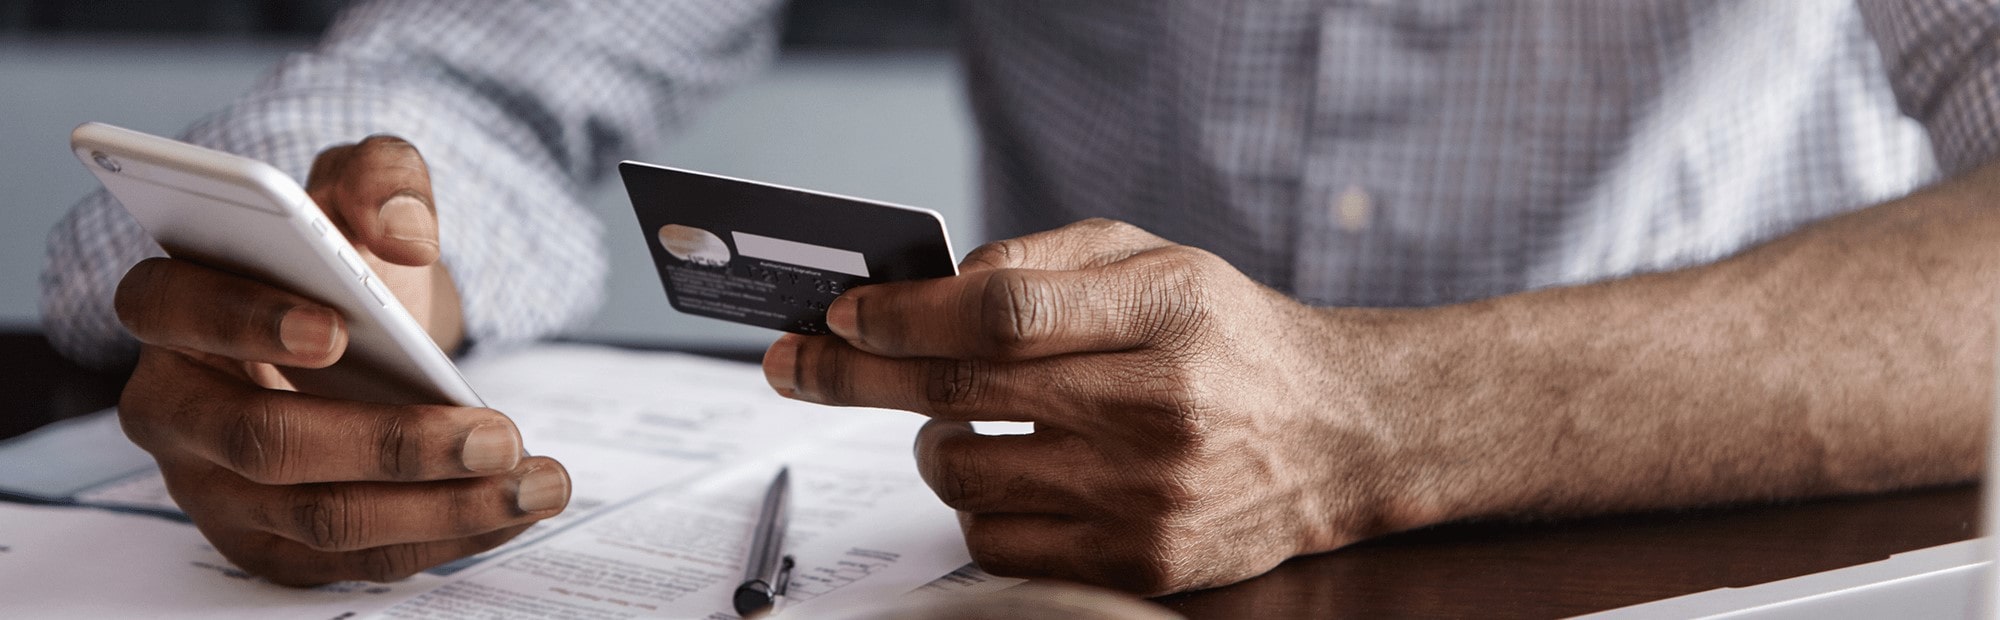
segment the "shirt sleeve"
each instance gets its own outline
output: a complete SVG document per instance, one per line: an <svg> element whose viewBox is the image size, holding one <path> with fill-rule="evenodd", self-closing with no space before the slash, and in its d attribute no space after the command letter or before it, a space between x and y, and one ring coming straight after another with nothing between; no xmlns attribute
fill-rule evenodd
<svg viewBox="0 0 2000 620"><path fill-rule="evenodd" d="M266 161L302 181L318 151L376 133L393 133L417 145L431 169L443 255L463 299L467 337L485 347L537 338L587 319L601 301L606 264L600 224L581 201L582 192L611 172L619 160L654 147L699 104L767 64L775 45L777 0L634 0L615 2L506 2L368 2L345 12L314 51L289 56L249 93L185 131L189 142ZM41 312L52 345L79 363L99 367L129 363L137 349L114 315L111 296L129 266L160 251L115 200L100 189L82 200L50 233Z"/></svg>
<svg viewBox="0 0 2000 620"><path fill-rule="evenodd" d="M1901 111L1926 126L1940 167L1947 175L1961 173L2000 157L2000 3L1993 0L1860 0L1859 5L1867 30L1877 42Z"/></svg>

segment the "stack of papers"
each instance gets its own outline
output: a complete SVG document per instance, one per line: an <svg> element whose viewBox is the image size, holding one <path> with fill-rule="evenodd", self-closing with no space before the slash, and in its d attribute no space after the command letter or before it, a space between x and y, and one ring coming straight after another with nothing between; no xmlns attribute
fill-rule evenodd
<svg viewBox="0 0 2000 620"><path fill-rule="evenodd" d="M0 445L0 492L55 505L0 503L0 601L16 617L115 616L230 618L609 618L654 617L735 618L729 599L739 580L758 499L775 470L789 464L794 480L794 513L786 548L797 560L787 609L833 609L925 591L985 591L1015 584L972 569L953 510L940 504L916 474L910 448L922 418L904 412L822 407L783 399L770 392L756 366L677 354L554 344L467 363L464 373L490 405L514 418L530 451L562 460L574 481L570 508L500 548L393 584L343 583L305 590L274 586L231 567L179 514L145 455L124 441L108 411Z"/></svg>

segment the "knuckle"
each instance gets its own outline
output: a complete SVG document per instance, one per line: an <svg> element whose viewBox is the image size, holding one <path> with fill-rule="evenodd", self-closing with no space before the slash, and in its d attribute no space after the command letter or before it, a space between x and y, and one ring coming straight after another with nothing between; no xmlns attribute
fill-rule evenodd
<svg viewBox="0 0 2000 620"><path fill-rule="evenodd" d="M1216 254L1196 247L1183 245L1176 245L1161 249L1168 263L1174 267L1177 275L1169 278L1162 278L1185 288L1189 285L1205 285L1215 284L1227 274L1236 273L1233 266ZM1188 292L1199 292L1208 290L1205 286L1188 287Z"/></svg>
<svg viewBox="0 0 2000 620"><path fill-rule="evenodd" d="M1093 217L1078 222L1073 226L1078 230L1095 235L1109 235L1137 230L1137 227L1120 220L1101 217Z"/></svg>
<svg viewBox="0 0 2000 620"><path fill-rule="evenodd" d="M1093 248L1123 248L1123 250L1104 257L1094 263L1101 264L1124 259L1158 243L1159 238L1139 227L1124 221L1104 218L1094 218L1079 223L1077 234L1072 241Z"/></svg>
<svg viewBox="0 0 2000 620"><path fill-rule="evenodd" d="M967 360L933 359L926 362L925 401L931 413L951 417L976 409L985 391L986 363Z"/></svg>
<svg viewBox="0 0 2000 620"><path fill-rule="evenodd" d="M1163 257L1171 263L1184 266L1198 272L1208 272L1218 267L1228 265L1225 261L1211 252L1193 246L1183 245L1173 245L1159 250Z"/></svg>
<svg viewBox="0 0 2000 620"><path fill-rule="evenodd" d="M1161 364L1145 383L1147 390L1151 393L1158 412L1155 423L1168 440L1160 448L1167 453L1198 448L1203 435L1209 401L1201 374L1181 363Z"/></svg>
<svg viewBox="0 0 2000 620"><path fill-rule="evenodd" d="M1164 243L1161 239L1135 225L1123 221L1104 218L1092 218L1064 227L1052 241L1062 244L1081 257L1075 267L1082 268L1101 267L1122 261Z"/></svg>
<svg viewBox="0 0 2000 620"><path fill-rule="evenodd" d="M1147 387L1158 397L1158 402L1170 409L1177 411L1196 408L1203 400L1202 395L1206 378L1205 374L1183 359L1170 358L1149 368Z"/></svg>
<svg viewBox="0 0 2000 620"><path fill-rule="evenodd" d="M1116 395L1134 408L1118 418L1116 432L1130 435L1132 440L1146 442L1149 454L1168 459L1176 458L1199 447L1210 410L1216 407L1211 381L1216 380L1178 357L1179 353L1163 352L1147 363L1123 369L1106 378L1120 386Z"/></svg>
<svg viewBox="0 0 2000 620"><path fill-rule="evenodd" d="M172 420L187 420L204 414L208 399L195 392L159 393L147 388L138 387L140 381L135 379L129 383L121 398L117 414L123 431L132 442L162 460L170 453L184 453L189 447L179 443L186 437L173 432ZM145 385L156 383L157 379L147 379Z"/></svg>
<svg viewBox="0 0 2000 620"><path fill-rule="evenodd" d="M970 510L976 509L987 491L985 481L976 458L971 453L952 441L941 441L934 449L933 457L937 474L934 490L942 503L955 509Z"/></svg>
<svg viewBox="0 0 2000 620"><path fill-rule="evenodd" d="M1138 300L1139 325L1147 326L1146 340L1154 343L1181 344L1200 334L1214 313L1217 266L1221 259L1208 252L1186 246L1176 246L1163 250L1166 255L1163 274L1146 278L1147 283Z"/></svg>
<svg viewBox="0 0 2000 620"><path fill-rule="evenodd" d="M436 498L434 504L445 531L453 537L472 535L492 530L499 523L489 523L490 507L497 503L494 499L495 494L490 489L482 491L468 485L458 485Z"/></svg>
<svg viewBox="0 0 2000 620"><path fill-rule="evenodd" d="M986 243L974 249L964 261L968 265L981 265L996 269L1012 267L1021 264L1025 255L1025 245L1017 239L1006 239Z"/></svg>
<svg viewBox="0 0 2000 620"><path fill-rule="evenodd" d="M1126 514L1150 524L1163 525L1199 513L1201 495L1191 485L1182 462L1188 459L1183 455L1162 455L1149 462L1133 468L1133 474L1125 480L1125 495L1131 502Z"/></svg>
<svg viewBox="0 0 2000 620"><path fill-rule="evenodd" d="M423 473L423 457L426 441L421 429L413 426L401 415L382 415L377 435L377 468L387 477L397 480L412 480L421 478Z"/></svg>
<svg viewBox="0 0 2000 620"><path fill-rule="evenodd" d="M278 399L264 394L237 410L237 414L222 435L221 457L228 468L256 483L269 485L293 483L289 470L291 461L286 453L289 413L286 405Z"/></svg>
<svg viewBox="0 0 2000 620"><path fill-rule="evenodd" d="M1028 507L1039 501L1062 501L1065 507L1060 510L1066 514L1079 513L1088 502L1080 501L1068 490L1045 481L1044 475L1032 472L1014 472L1005 475L1005 482L993 485L994 495L989 502L997 509L1005 511L1019 507ZM999 477L999 472L988 472L992 476Z"/></svg>
<svg viewBox="0 0 2000 620"><path fill-rule="evenodd" d="M397 581L408 577L426 567L418 544L398 544L371 548L361 552L361 561L360 572L365 580L383 583Z"/></svg>
<svg viewBox="0 0 2000 620"><path fill-rule="evenodd" d="M851 402L853 395L853 380L850 374L849 357L852 351L844 345L837 345L832 337L807 337L800 342L797 363L800 370L800 389L826 404L845 404Z"/></svg>
<svg viewBox="0 0 2000 620"><path fill-rule="evenodd" d="M1046 281L1018 271L1000 271L989 278L982 292L980 315L989 355L999 359L1017 359L1030 353L1033 347L1053 333L1061 317L1055 295Z"/></svg>
<svg viewBox="0 0 2000 620"><path fill-rule="evenodd" d="M292 508L292 526L299 542L319 551L343 551L365 546L366 533L360 506L355 497L342 486L334 484L321 484L303 488L298 491L300 497Z"/></svg>

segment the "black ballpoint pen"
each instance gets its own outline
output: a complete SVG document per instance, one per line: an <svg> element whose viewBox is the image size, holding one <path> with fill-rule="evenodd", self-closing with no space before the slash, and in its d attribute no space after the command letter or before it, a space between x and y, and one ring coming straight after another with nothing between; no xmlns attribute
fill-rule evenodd
<svg viewBox="0 0 2000 620"><path fill-rule="evenodd" d="M770 484L763 499L758 519L753 530L742 584L736 589L733 598L734 607L740 616L747 617L778 605L786 593L794 563L791 557L782 555L783 541L789 522L789 467L780 469Z"/></svg>

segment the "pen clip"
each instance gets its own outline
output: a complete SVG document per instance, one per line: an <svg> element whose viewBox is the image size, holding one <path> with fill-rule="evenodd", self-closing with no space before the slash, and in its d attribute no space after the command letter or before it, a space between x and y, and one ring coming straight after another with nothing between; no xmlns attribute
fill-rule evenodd
<svg viewBox="0 0 2000 620"><path fill-rule="evenodd" d="M772 590L772 606L769 613L774 615L782 609L788 596L789 586L795 564L794 557L790 555L785 555L782 560L776 581Z"/></svg>

